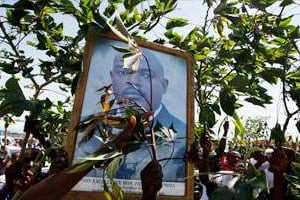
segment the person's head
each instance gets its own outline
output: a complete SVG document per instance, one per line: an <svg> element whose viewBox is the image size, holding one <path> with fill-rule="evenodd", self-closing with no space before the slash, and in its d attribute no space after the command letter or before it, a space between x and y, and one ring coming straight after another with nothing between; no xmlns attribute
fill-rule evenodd
<svg viewBox="0 0 300 200"><path fill-rule="evenodd" d="M231 151L228 152L228 163L232 166L234 167L235 166L239 163L240 163L242 159L241 158L241 154L239 152L231 150Z"/></svg>
<svg viewBox="0 0 300 200"><path fill-rule="evenodd" d="M269 163L267 163L268 161L267 162L267 158L264 153L264 152L260 150L257 150L252 153L251 152L250 159L250 164L254 166L258 169L267 169L269 167Z"/></svg>
<svg viewBox="0 0 300 200"><path fill-rule="evenodd" d="M143 56L141 60L139 68L137 72L132 72L132 70L128 68L124 68L122 54L118 54L115 58L113 64L113 68L110 73L112 81L112 85L114 93L118 100L121 101L126 99L134 102L141 106L147 110L150 110L151 98L151 92L152 94L152 110L154 111L158 108L161 103L163 95L166 93L168 85L168 80L164 76L164 72L163 67L155 55L148 50L142 50L144 56L146 56L147 60ZM150 80L150 76L152 81L152 93L151 91Z"/></svg>

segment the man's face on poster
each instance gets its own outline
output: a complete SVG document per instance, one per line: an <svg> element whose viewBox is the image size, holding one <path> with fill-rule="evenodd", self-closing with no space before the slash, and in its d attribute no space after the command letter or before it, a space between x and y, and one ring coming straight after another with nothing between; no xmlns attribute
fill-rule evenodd
<svg viewBox="0 0 300 200"><path fill-rule="evenodd" d="M154 55L148 53L148 55L146 54L147 60L148 58L149 68L144 56L141 61L139 68L137 72L132 72L131 68L124 68L123 60L121 55L117 55L114 60L113 64L113 68L111 72L112 85L114 93L116 97L119 101L129 100L141 106L148 111L150 110L151 98L151 89L150 84L152 84L152 110L154 111L158 108L161 103L163 95L166 92L168 84L168 80L164 78L164 72L162 67L160 63ZM149 82L151 78L151 83Z"/></svg>

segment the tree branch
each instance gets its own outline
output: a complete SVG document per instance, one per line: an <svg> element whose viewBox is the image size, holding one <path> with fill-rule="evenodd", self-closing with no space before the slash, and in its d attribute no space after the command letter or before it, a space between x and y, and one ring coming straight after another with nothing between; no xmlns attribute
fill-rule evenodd
<svg viewBox="0 0 300 200"><path fill-rule="evenodd" d="M203 66L203 61L201 61L199 68L197 71L197 75L196 73L197 77L196 79L197 81L197 91L198 93L201 92L201 80L200 82L201 78L201 74ZM199 99L199 104L200 106L202 102L201 100L201 96ZM202 94L198 95L199 96Z"/></svg>
<svg viewBox="0 0 300 200"><path fill-rule="evenodd" d="M235 70L236 69L231 69L226 75L219 80L219 82L221 82ZM207 97L209 97L213 91L217 86L215 84L211 90L210 90L206 96Z"/></svg>
<svg viewBox="0 0 300 200"><path fill-rule="evenodd" d="M8 43L12 49L15 53L16 57L20 57L19 51L17 49L13 42L13 41L6 31L5 26L4 28L3 22L0 21L0 28L4 35L7 40ZM30 79L34 85L35 88L38 89L38 85L34 78L32 77L30 77ZM23 69L24 71L24 66Z"/></svg>
<svg viewBox="0 0 300 200"><path fill-rule="evenodd" d="M0 28L8 42L8 43L11 47L12 49L15 53L18 58L20 56L18 50L17 51L16 47L13 42L11 38L6 31L5 26L4 28L3 22L0 21Z"/></svg>
<svg viewBox="0 0 300 200"><path fill-rule="evenodd" d="M61 73L61 74L57 76L50 79L42 84L37 88L35 93L33 97L35 98L33 99L37 99L37 98L43 88L55 81L65 75L67 73Z"/></svg>
<svg viewBox="0 0 300 200"><path fill-rule="evenodd" d="M206 12L205 20L203 28L203 31L205 35L209 32L207 31L206 31L208 19L209 13L210 8L208 8Z"/></svg>
<svg viewBox="0 0 300 200"><path fill-rule="evenodd" d="M286 68L284 64L283 69L283 76L282 80L283 86L282 85L283 96L283 100L284 106L288 116L290 115L289 108L288 110L287 103L286 98L287 98L285 85L286 81L285 80Z"/></svg>
<svg viewBox="0 0 300 200"><path fill-rule="evenodd" d="M297 110L289 114L288 115L283 126L283 133L284 135L287 129L287 125L288 127L289 122L292 117L293 116L299 112L300 110L300 109L297 109Z"/></svg>
<svg viewBox="0 0 300 200"><path fill-rule="evenodd" d="M158 16L157 20L150 26L147 28L148 29L144 31L144 35L145 34L154 28L159 22L161 18L161 16Z"/></svg>

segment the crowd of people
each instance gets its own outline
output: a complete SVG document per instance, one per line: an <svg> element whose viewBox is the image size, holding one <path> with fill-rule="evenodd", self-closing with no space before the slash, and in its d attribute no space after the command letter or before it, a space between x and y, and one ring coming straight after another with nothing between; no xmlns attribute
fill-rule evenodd
<svg viewBox="0 0 300 200"><path fill-rule="evenodd" d="M3 183L0 189L0 200L20 199L25 200L39 199L48 200L60 199L67 194L76 183L84 176L94 168L94 164L82 171L74 173L70 173L71 169L76 168L76 164L72 166L67 153L63 148L49 148L49 141L42 138L38 144L39 145L34 145L30 142L24 152L21 151L10 154L3 152L0 162L0 174L3 178ZM141 171L141 175L143 194L142 199L144 200L155 199L162 186L162 182L163 174L161 165L156 161L152 161ZM28 130L31 136L39 135L35 123L27 122L27 126L25 122L25 130ZM46 160L50 163L50 167L46 170L42 170Z"/></svg>
<svg viewBox="0 0 300 200"><path fill-rule="evenodd" d="M20 152L15 152L11 154L5 153L1 156L0 161L0 165L1 169L0 174L1 187L0 190L0 199L12 199L17 191L24 191L33 185L39 182L49 176L57 173L68 166L69 162L67 153L62 149L56 149L50 152L48 155L49 162L51 163L50 167L44 166L46 162L41 161L44 157L44 151L38 148L33 148L29 147L24 151L24 155L20 158Z"/></svg>
<svg viewBox="0 0 300 200"><path fill-rule="evenodd" d="M230 148L226 153L225 150L227 139L227 135L229 127L229 123L227 122L223 125L224 131L223 135L216 148L212 147L214 146L208 132L204 132L199 141L195 141L192 145L190 150L187 155L187 160L195 164L196 171L200 173L195 178L195 199L199 199L204 200L209 199L212 194L219 188L226 187L232 187L232 181L237 177L246 173L249 168L252 167L265 173L267 181L267 189L262 191L257 198L263 200L280 200L287 199L287 186L288 182L286 181L285 176L291 169L291 164L295 157L297 148L293 149L288 147L278 146L270 144L267 146L252 146L253 150L249 155L240 153L237 149L240 148Z"/></svg>
<svg viewBox="0 0 300 200"><path fill-rule="evenodd" d="M295 159L296 151L292 149L280 146L270 146L264 149L256 150L251 153L248 157L232 148L225 152L226 142L227 144L228 122L224 123L224 133L216 148L215 147L208 132L204 132L198 141L195 141L191 146L189 151L186 155L186 160L195 164L195 178L194 199L199 199L203 200L210 199L211 195L219 188L224 187L228 187L235 178L240 174L245 174L249 167L253 167L258 170L264 171L267 178L267 190L263 190L256 199L263 200L281 200L286 199L286 192L287 182L284 175L290 170L292 161ZM66 171L70 165L67 153L62 149L53 150L49 155L51 165L49 171L43 172L40 167L34 164L37 160L43 156L43 150L35 148L27 148L21 160L18 153L14 153L9 157L1 157L1 175L5 177L5 183L2 187L0 193L0 199L11 199L13 195L16 195L16 191L29 191L20 199L30 199L34 196L38 195L49 194L57 192L56 197L61 197L67 193L90 169L88 169L84 172L75 174L67 174ZM163 173L161 165L156 161L152 161L142 170L141 175L143 194L143 200L156 199L162 184ZM62 184L52 184L59 182L61 183L65 181L68 186L64 191L58 192L62 189L57 188Z"/></svg>

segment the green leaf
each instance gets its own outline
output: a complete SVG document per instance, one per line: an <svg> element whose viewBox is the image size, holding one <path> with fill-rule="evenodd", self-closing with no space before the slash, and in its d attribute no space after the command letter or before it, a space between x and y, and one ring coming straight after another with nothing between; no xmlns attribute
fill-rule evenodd
<svg viewBox="0 0 300 200"><path fill-rule="evenodd" d="M109 27L114 34L124 41L127 42L129 41L129 38L128 38L124 35L118 30L107 22L108 27Z"/></svg>
<svg viewBox="0 0 300 200"><path fill-rule="evenodd" d="M217 29L219 35L223 37L224 36L224 32L223 29L224 31L224 26L221 19L222 19L221 16L220 18L215 25Z"/></svg>
<svg viewBox="0 0 300 200"><path fill-rule="evenodd" d="M4 72L8 74L15 74L20 72L20 69L16 67L15 68L13 63L8 63L2 62L4 63L0 63L0 69Z"/></svg>
<svg viewBox="0 0 300 200"><path fill-rule="evenodd" d="M173 11L177 5L177 0L166 0L160 1L156 0L155 3L156 6L158 10L160 10L163 14L167 14L169 12Z"/></svg>
<svg viewBox="0 0 300 200"><path fill-rule="evenodd" d="M117 51L123 53L131 53L130 49L128 48L120 47L112 45L111 46Z"/></svg>
<svg viewBox="0 0 300 200"><path fill-rule="evenodd" d="M121 161L122 159L122 157L120 156L116 157L109 163L109 164L106 170L106 172L110 180L113 181L113 180L118 169Z"/></svg>
<svg viewBox="0 0 300 200"><path fill-rule="evenodd" d="M4 102L2 102L0 106L0 118L6 115L7 114L12 112L14 107L12 103Z"/></svg>
<svg viewBox="0 0 300 200"><path fill-rule="evenodd" d="M25 97L19 84L18 85L18 80L12 77L8 80L7 81L5 85L8 91L9 92L13 95L15 96L15 95L20 99L26 100L25 99Z"/></svg>
<svg viewBox="0 0 300 200"><path fill-rule="evenodd" d="M123 200L124 198L124 192L120 186L115 182L113 182L112 185L112 191L114 195L115 199L116 200Z"/></svg>
<svg viewBox="0 0 300 200"><path fill-rule="evenodd" d="M231 21L233 24L237 24L241 22L239 21L241 21L239 17L237 17L234 15L224 15L221 17L224 17Z"/></svg>
<svg viewBox="0 0 300 200"><path fill-rule="evenodd" d="M78 173L83 172L90 168L91 167L98 162L96 161L84 161L84 162L73 165L75 166L73 167L66 172L67 174Z"/></svg>
<svg viewBox="0 0 300 200"><path fill-rule="evenodd" d="M180 46L182 40L182 36L176 32L175 32L172 30L168 30L164 35L168 38L170 43L176 45L176 46Z"/></svg>
<svg viewBox="0 0 300 200"><path fill-rule="evenodd" d="M221 115L221 111L219 105L216 103L215 103L211 105L212 110L218 114Z"/></svg>
<svg viewBox="0 0 300 200"><path fill-rule="evenodd" d="M284 19L281 21L280 20L279 27L283 28L290 24L291 20L292 22L293 16L294 15L290 16L289 17Z"/></svg>
<svg viewBox="0 0 300 200"><path fill-rule="evenodd" d="M103 13L107 18L108 16L108 18L112 16L116 9L114 5L110 5L106 7L104 13Z"/></svg>
<svg viewBox="0 0 300 200"><path fill-rule="evenodd" d="M122 155L122 153L116 150L108 153L97 152L92 154L91 154L86 157L85 157L78 158L83 160L98 161L102 161L117 157L121 155Z"/></svg>
<svg viewBox="0 0 300 200"><path fill-rule="evenodd" d="M256 8L257 8L264 11L267 7L271 6L274 3L278 1L276 0L251 0L250 3L251 1L251 5L249 6Z"/></svg>
<svg viewBox="0 0 300 200"><path fill-rule="evenodd" d="M267 180L265 172L261 170L256 169L254 166L250 165L247 170L243 181L238 183L236 187L237 195L237 199L256 199L261 191L267 189Z"/></svg>
<svg viewBox="0 0 300 200"><path fill-rule="evenodd" d="M235 109L235 104L237 100L234 94L229 89L223 88L220 92L219 96L220 98L220 104L223 111L227 114L231 116L233 116Z"/></svg>
<svg viewBox="0 0 300 200"><path fill-rule="evenodd" d="M215 123L215 115L213 111L209 108L210 107L206 105L202 107L199 115L199 122L200 122L206 125L210 128L211 126L212 128Z"/></svg>
<svg viewBox="0 0 300 200"><path fill-rule="evenodd" d="M210 199L211 200L234 200L235 198L235 196L234 191L230 190L227 186L218 188L211 194Z"/></svg>
<svg viewBox="0 0 300 200"><path fill-rule="evenodd" d="M300 88L291 88L289 92L291 97L296 103L296 104L298 107L299 109L300 107Z"/></svg>
<svg viewBox="0 0 300 200"><path fill-rule="evenodd" d="M0 117L1 117L9 113L10 113L16 116L20 116L26 108L27 111L29 107L30 109L30 101L27 101L18 83L18 80L13 77L12 77L5 83L6 88L0 90L0 96L3 100L0 105Z"/></svg>
<svg viewBox="0 0 300 200"><path fill-rule="evenodd" d="M206 59L207 55L198 54L194 54L194 59L198 61L200 61Z"/></svg>
<svg viewBox="0 0 300 200"><path fill-rule="evenodd" d="M107 22L105 18L98 12L94 13L94 18L97 23L99 27L98 26L98 31L101 32L103 31L105 26L107 26Z"/></svg>
<svg viewBox="0 0 300 200"><path fill-rule="evenodd" d="M60 0L60 5L59 3L60 7L59 6L60 10L66 13L75 13L76 9L73 4L70 0Z"/></svg>
<svg viewBox="0 0 300 200"><path fill-rule="evenodd" d="M139 3L143 2L145 0L124 0L124 5L125 9L130 10L131 10L136 7Z"/></svg>
<svg viewBox="0 0 300 200"><path fill-rule="evenodd" d="M274 75L273 71L272 71L267 70L263 71L257 74L260 76L265 80L270 83L275 84L277 83L278 77L275 75Z"/></svg>
<svg viewBox="0 0 300 200"><path fill-rule="evenodd" d="M255 105L261 106L264 107L266 106L264 106L265 102L263 99L257 97L248 97L250 98L246 98L245 100Z"/></svg>
<svg viewBox="0 0 300 200"><path fill-rule="evenodd" d="M215 15L220 14L221 14L224 9L225 9L227 5L227 1L221 1L219 5L214 9L214 13Z"/></svg>
<svg viewBox="0 0 300 200"><path fill-rule="evenodd" d="M112 197L109 192L105 191L104 190L104 195L106 199L107 200L113 200Z"/></svg>
<svg viewBox="0 0 300 200"><path fill-rule="evenodd" d="M240 74L235 74L234 78L227 83L231 86L231 87L237 89L235 90L243 92L247 90L247 86L249 85L249 81L247 76L239 75Z"/></svg>
<svg viewBox="0 0 300 200"><path fill-rule="evenodd" d="M166 25L166 29L171 29L175 27L182 27L187 25L188 24L188 20L183 18L171 18L173 19L169 19Z"/></svg>
<svg viewBox="0 0 300 200"><path fill-rule="evenodd" d="M233 122L235 126L235 134L238 134L242 137L240 138L244 138L245 128L239 117L235 111L233 115L234 120Z"/></svg>

